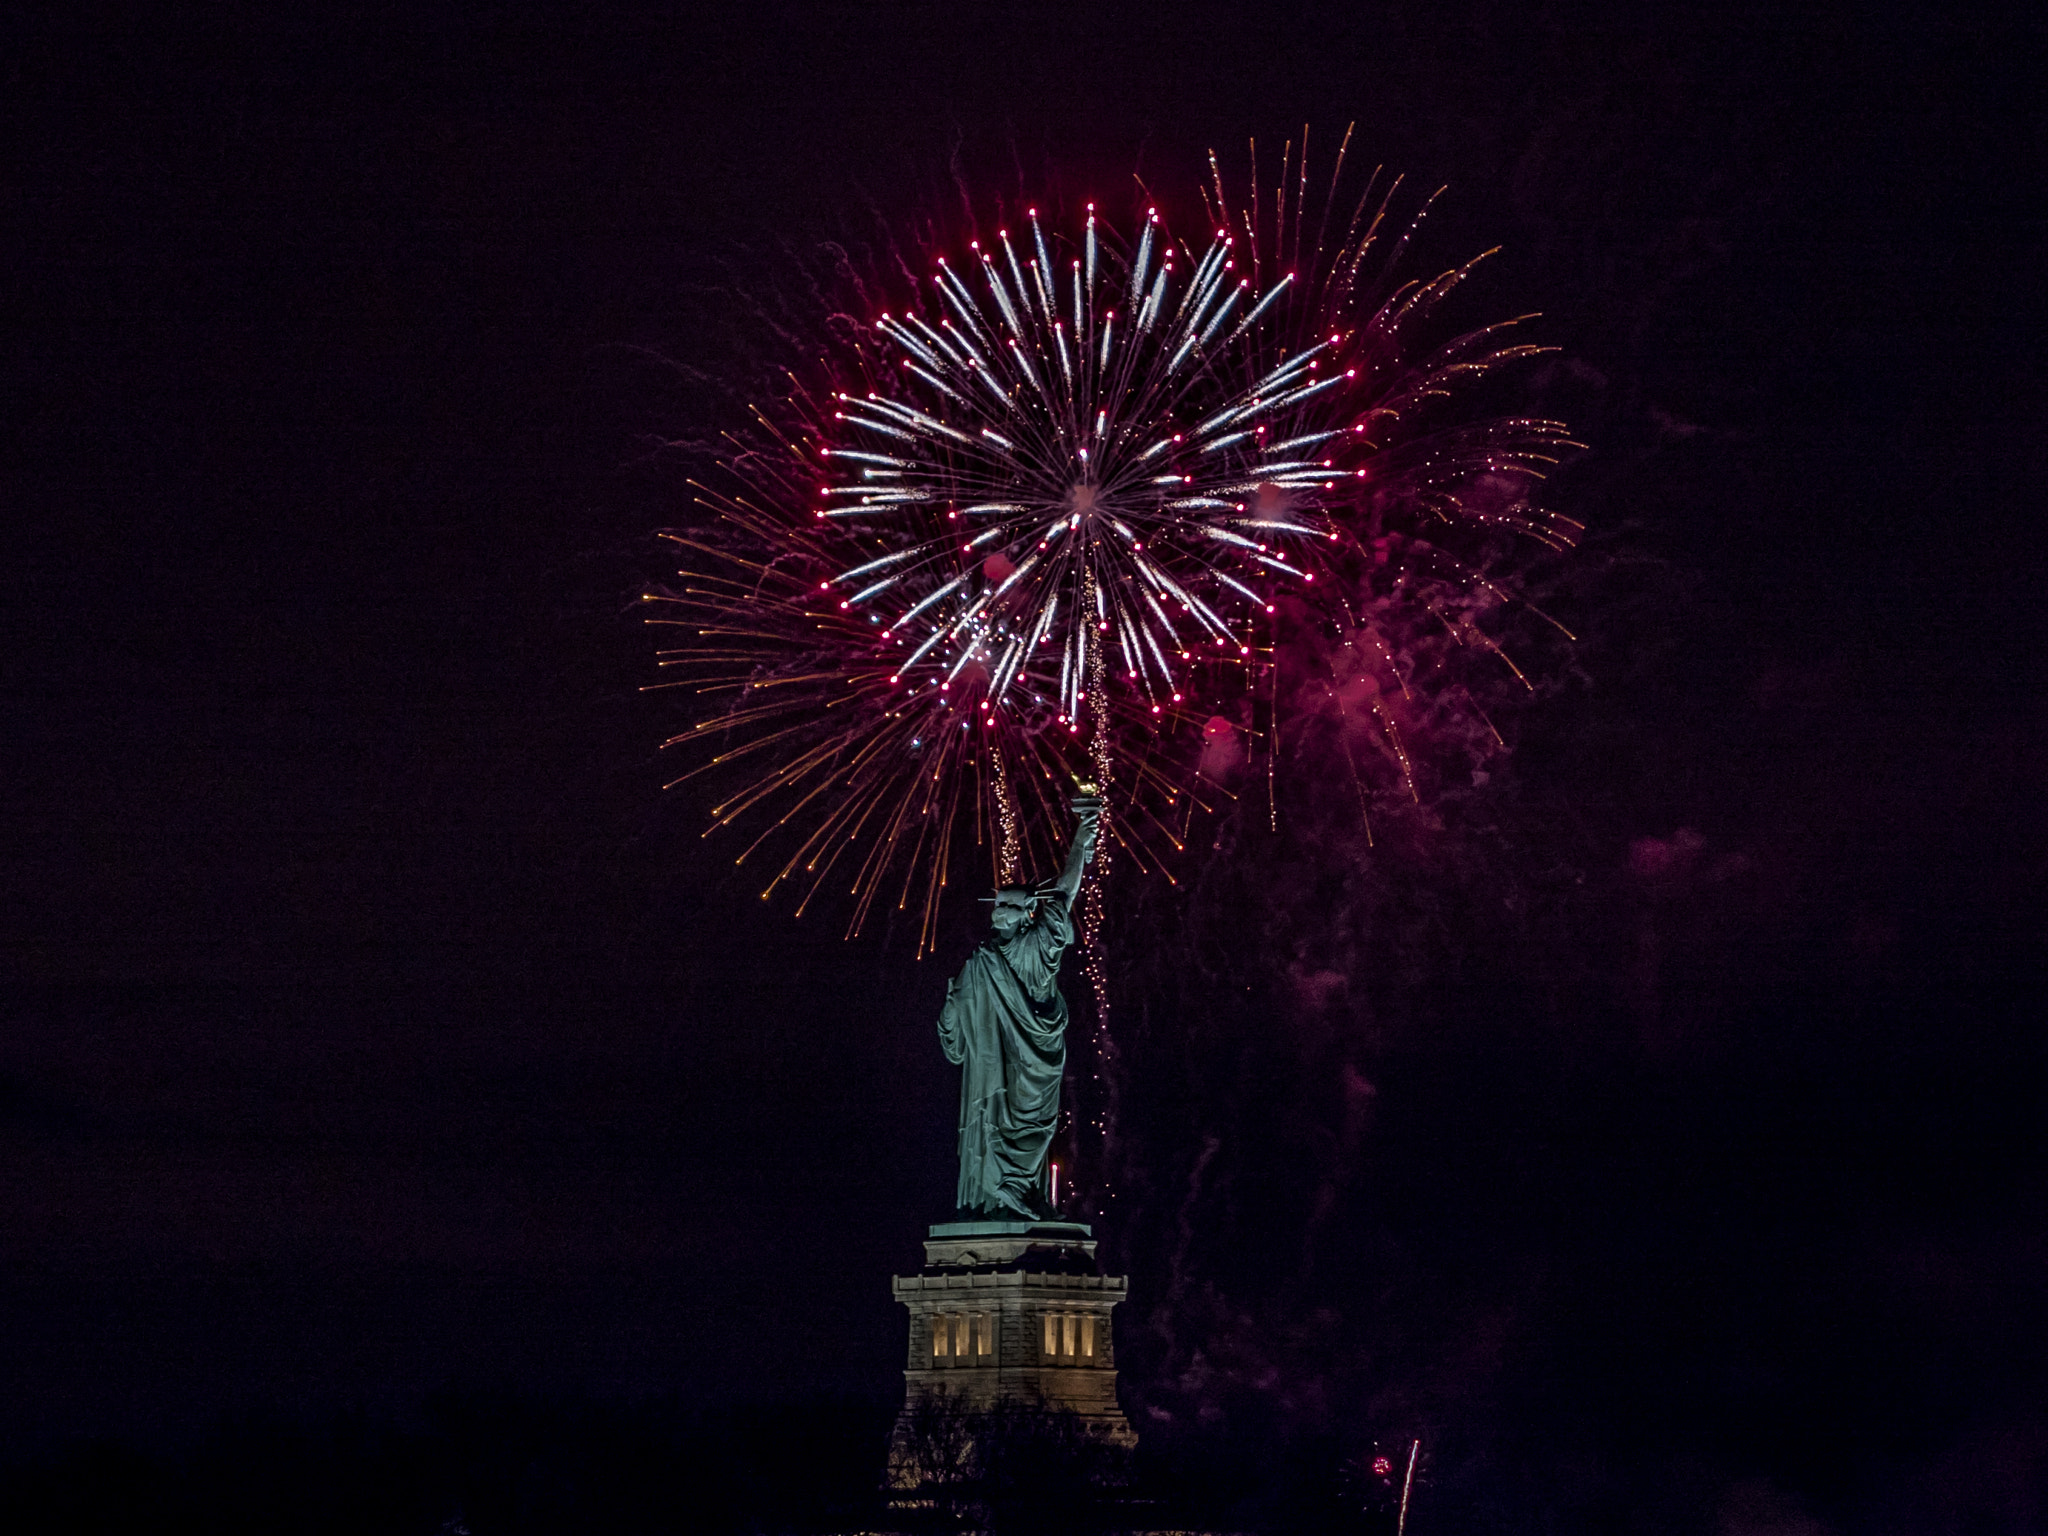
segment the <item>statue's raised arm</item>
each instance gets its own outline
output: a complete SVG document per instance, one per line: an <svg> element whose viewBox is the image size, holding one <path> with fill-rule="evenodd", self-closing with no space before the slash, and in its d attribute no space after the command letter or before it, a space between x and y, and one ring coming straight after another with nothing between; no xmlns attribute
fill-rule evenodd
<svg viewBox="0 0 2048 1536"><path fill-rule="evenodd" d="M1063 897L1069 912L1074 908L1087 864L1092 860L1098 841L1102 801L1090 786L1084 786L1082 791L1071 803L1077 818L1077 824L1070 846L1065 866L1052 888Z"/></svg>

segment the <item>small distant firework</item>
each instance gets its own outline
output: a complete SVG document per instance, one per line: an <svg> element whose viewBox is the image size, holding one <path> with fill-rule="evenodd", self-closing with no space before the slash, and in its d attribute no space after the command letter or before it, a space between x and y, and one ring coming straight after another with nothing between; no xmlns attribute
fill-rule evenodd
<svg viewBox="0 0 2048 1536"><path fill-rule="evenodd" d="M1423 349L1413 335L1472 268L1397 284L1393 272L1422 215L1388 231L1397 182L1340 208L1344 147L1321 197L1310 196L1304 138L1282 154L1279 186L1235 200L1212 154L1199 233L1182 238L1155 202L1140 203L1128 236L1092 203L1066 221L1037 210L932 260L928 277L890 309L826 329L822 365L754 414L756 429L698 495L715 517L673 537L691 559L680 587L647 595L684 641L662 657L711 708L669 743L703 749L688 776L731 767L738 778L712 811L714 828L759 819L741 861L782 837L765 891L796 881L802 908L837 878L852 896L851 932L885 899L919 912L922 949L967 835L1006 882L1056 862L1071 779L1094 779L1108 796L1104 842L1161 871L1231 756L1260 751L1244 698L1278 698L1275 638L1292 616L1371 643L1348 665L1404 690L1411 680L1371 614L1391 603L1448 614L1443 596L1497 588L1419 529L1512 531L1555 549L1573 543L1579 525L1529 504L1526 489L1569 443L1562 423L1511 416L1458 420L1455 399L1479 376L1535 349L1490 326ZM1405 775L1408 759L1373 687L1367 702Z"/></svg>
<svg viewBox="0 0 2048 1536"><path fill-rule="evenodd" d="M1406 1521L1418 1478L1418 1465L1425 1461L1420 1439L1411 1439L1405 1454L1405 1465L1375 1448L1375 1453L1368 1462L1363 1456L1351 1458L1339 1467L1338 1480L1346 1501L1361 1513L1394 1516L1396 1536L1404 1536Z"/></svg>

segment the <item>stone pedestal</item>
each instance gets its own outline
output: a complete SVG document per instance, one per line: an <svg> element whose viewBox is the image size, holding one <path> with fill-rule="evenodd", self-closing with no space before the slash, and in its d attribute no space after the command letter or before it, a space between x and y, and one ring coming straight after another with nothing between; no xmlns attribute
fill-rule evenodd
<svg viewBox="0 0 2048 1536"><path fill-rule="evenodd" d="M925 1245L926 1265L918 1274L893 1277L894 1294L910 1313L905 1412L924 1394L941 1391L972 1412L1008 1401L1070 1411L1117 1443L1130 1446L1136 1439L1117 1401L1112 1311L1126 1296L1126 1278L1101 1274L1091 1227L1077 1223L988 1220L932 1225Z"/></svg>

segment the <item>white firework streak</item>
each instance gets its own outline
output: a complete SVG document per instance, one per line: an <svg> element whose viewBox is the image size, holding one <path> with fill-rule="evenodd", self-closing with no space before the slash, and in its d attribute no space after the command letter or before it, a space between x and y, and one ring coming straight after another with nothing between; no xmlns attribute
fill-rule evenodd
<svg viewBox="0 0 2048 1536"><path fill-rule="evenodd" d="M865 588L857 600L902 602L881 620L907 656L897 674L906 690L927 686L933 673L956 679L982 636L1033 636L1023 647L1004 646L993 692L1004 696L1019 673L1041 662L1036 642L1054 631L1060 596L1091 580L1103 607L1101 623L1124 654L1123 685L1178 694L1164 659L1183 646L1147 584L1156 584L1220 638L1243 631L1248 616L1271 608L1275 583L1309 578L1338 520L1312 489L1326 474L1300 451L1345 435L1346 426L1301 419L1307 404L1344 381L1315 375L1337 344L1324 336L1268 362L1270 343L1256 325L1292 285L1291 273L1252 297L1248 279L1234 276L1236 237L1217 231L1177 292L1172 251L1156 212L1147 217L1128 265L1108 260L1092 210L1080 255L1070 261L1070 304L1062 315L1049 274L1055 270L1043 224L1032 214L1028 264L1003 229L993 251L974 245L979 292L943 260L933 276L939 316L884 317L877 330L905 354L895 392L843 398L838 416L857 436L824 454L833 476L819 496L847 502L830 515L891 515L917 507L909 543L882 558L930 574L931 591L914 579ZM1227 530L1262 484L1288 490L1287 518L1260 518L1260 531L1296 558ZM1071 637L1057 648L1069 712L1083 646ZM1114 311L1119 303L1137 312L1119 348ZM1250 296L1251 313L1217 345L1231 314ZM964 541L952 529L963 516L989 524ZM836 583L878 568L872 559L839 574ZM977 597L967 556L986 564ZM1179 416L1194 401L1204 407L1193 422ZM1175 472L1158 473L1170 453Z"/></svg>

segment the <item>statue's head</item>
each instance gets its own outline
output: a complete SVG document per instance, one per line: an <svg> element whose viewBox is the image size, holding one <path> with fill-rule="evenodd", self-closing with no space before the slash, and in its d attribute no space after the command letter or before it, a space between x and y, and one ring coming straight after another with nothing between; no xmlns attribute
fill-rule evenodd
<svg viewBox="0 0 2048 1536"><path fill-rule="evenodd" d="M1030 888L1010 886L999 890L992 899L991 923L997 940L1007 940L1028 927L1035 916L1038 898Z"/></svg>

